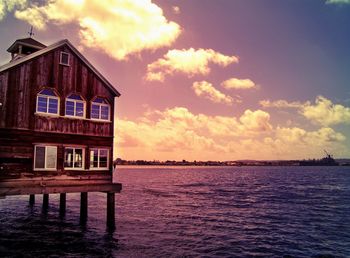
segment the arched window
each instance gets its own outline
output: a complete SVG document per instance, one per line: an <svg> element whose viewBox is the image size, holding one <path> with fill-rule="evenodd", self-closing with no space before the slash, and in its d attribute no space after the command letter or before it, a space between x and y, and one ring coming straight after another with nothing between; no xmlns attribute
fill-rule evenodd
<svg viewBox="0 0 350 258"><path fill-rule="evenodd" d="M92 101L91 108L91 119L105 120L109 121L110 119L110 106L107 101L104 98L98 97Z"/></svg>
<svg viewBox="0 0 350 258"><path fill-rule="evenodd" d="M59 98L53 89L49 89L48 88L41 90L37 95L37 103L36 112L41 113L43 113L57 115L59 114Z"/></svg>
<svg viewBox="0 0 350 258"><path fill-rule="evenodd" d="M68 116L79 117L84 118L85 116L85 102L81 96L76 94L71 94L66 98L65 107L65 115Z"/></svg>

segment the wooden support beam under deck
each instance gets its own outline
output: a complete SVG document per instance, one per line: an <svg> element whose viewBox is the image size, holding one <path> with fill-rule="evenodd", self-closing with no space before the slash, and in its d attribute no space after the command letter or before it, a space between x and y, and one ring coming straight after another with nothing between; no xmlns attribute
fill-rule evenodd
<svg viewBox="0 0 350 258"><path fill-rule="evenodd" d="M107 192L107 228L110 230L114 230L115 228L115 193L113 192Z"/></svg>
<svg viewBox="0 0 350 258"><path fill-rule="evenodd" d="M42 206L44 210L47 210L49 206L49 194L43 194L43 206Z"/></svg>
<svg viewBox="0 0 350 258"><path fill-rule="evenodd" d="M80 223L83 225L85 225L87 221L88 209L88 193L86 192L81 192L81 196L80 211Z"/></svg>
<svg viewBox="0 0 350 258"><path fill-rule="evenodd" d="M35 202L35 195L34 194L30 194L29 200L29 204L30 206L34 206Z"/></svg>
<svg viewBox="0 0 350 258"><path fill-rule="evenodd" d="M60 205L59 209L60 217L64 217L66 212L66 193L60 193Z"/></svg>

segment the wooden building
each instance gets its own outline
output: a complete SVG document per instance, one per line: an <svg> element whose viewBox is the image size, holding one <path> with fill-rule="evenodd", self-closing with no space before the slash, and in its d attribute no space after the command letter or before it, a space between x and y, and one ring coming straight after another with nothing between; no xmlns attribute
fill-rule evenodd
<svg viewBox="0 0 350 258"><path fill-rule="evenodd" d="M119 93L68 40L63 40L47 46L31 38L26 38L15 41L7 50L11 55L11 61L0 67L0 196L16 194L39 194L100 191L113 193L121 191L121 184L112 184L113 162L114 110L115 97L120 97Z"/></svg>

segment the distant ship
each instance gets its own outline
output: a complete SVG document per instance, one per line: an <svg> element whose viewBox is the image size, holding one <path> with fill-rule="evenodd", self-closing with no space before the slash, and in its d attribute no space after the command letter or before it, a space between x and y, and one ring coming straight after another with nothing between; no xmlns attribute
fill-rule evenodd
<svg viewBox="0 0 350 258"><path fill-rule="evenodd" d="M333 157L333 155L329 154L325 149L324 151L326 155L326 156L321 159L305 160L299 162L299 165L302 166L337 166L339 165L338 161L337 163Z"/></svg>

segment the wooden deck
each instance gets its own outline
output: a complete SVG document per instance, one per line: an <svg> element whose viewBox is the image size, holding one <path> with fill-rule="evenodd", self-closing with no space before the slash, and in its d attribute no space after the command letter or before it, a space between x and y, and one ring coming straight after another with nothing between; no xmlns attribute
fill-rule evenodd
<svg viewBox="0 0 350 258"><path fill-rule="evenodd" d="M38 177L30 178L8 179L0 179L0 197L4 197L12 195L46 194L63 193L94 192L107 192L120 193L122 186L120 183L112 183L111 176L81 176L77 177L63 176L54 176L50 177Z"/></svg>
<svg viewBox="0 0 350 258"><path fill-rule="evenodd" d="M43 210L45 211L49 206L49 194L60 194L60 216L64 216L66 211L66 193L80 193L81 197L80 204L80 223L84 225L86 224L88 212L88 192L105 192L107 195L107 205L106 209L107 213L107 226L108 230L115 230L115 193L120 193L122 189L122 184L118 183L113 183L112 176L108 175L93 175L73 176L61 175L59 176L31 177L23 177L14 179L2 178L0 176L0 198L6 198L6 196L21 195L29 195L29 205L32 206L35 204L35 194L43 194Z"/></svg>

